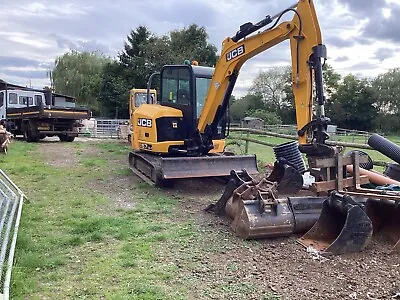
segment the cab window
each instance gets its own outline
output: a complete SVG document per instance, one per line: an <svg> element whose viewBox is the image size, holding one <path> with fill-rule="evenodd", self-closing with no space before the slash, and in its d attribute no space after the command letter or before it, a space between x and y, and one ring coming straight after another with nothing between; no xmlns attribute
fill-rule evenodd
<svg viewBox="0 0 400 300"><path fill-rule="evenodd" d="M9 93L9 104L18 104L18 100L17 95L16 93Z"/></svg>
<svg viewBox="0 0 400 300"><path fill-rule="evenodd" d="M162 86L162 97L161 102L168 103L173 103L186 105L190 105L190 90L189 86L190 78L190 72L188 68L168 68L163 71Z"/></svg>
<svg viewBox="0 0 400 300"><path fill-rule="evenodd" d="M197 77L196 80L196 94L197 104L196 102L197 108L196 106L197 112L197 118L199 118L204 105L210 83L211 83L211 78L203 78Z"/></svg>
<svg viewBox="0 0 400 300"><path fill-rule="evenodd" d="M33 105L33 98L28 96L19 96L19 104L22 105L27 105L28 102L30 106Z"/></svg>
<svg viewBox="0 0 400 300"><path fill-rule="evenodd" d="M147 102L147 93L135 93L135 107L139 107L142 104L146 104ZM154 99L155 97L154 93L150 93L151 103L154 103Z"/></svg>
<svg viewBox="0 0 400 300"><path fill-rule="evenodd" d="M0 92L0 106L1 108L4 104L4 92Z"/></svg>
<svg viewBox="0 0 400 300"><path fill-rule="evenodd" d="M39 105L42 101L42 96L40 95L36 95L34 96L35 100L35 105Z"/></svg>

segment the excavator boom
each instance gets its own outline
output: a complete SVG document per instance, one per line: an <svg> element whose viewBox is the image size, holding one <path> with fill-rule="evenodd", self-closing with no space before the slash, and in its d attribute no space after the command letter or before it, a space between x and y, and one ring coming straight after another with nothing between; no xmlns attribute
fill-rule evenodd
<svg viewBox="0 0 400 300"><path fill-rule="evenodd" d="M322 72L321 58L326 58L326 49L322 42L321 32L312 0L302 0L272 17L268 16L256 24L248 23L242 25L235 36L226 38L222 44L221 56L217 63L204 106L198 124L198 131L205 136L202 138L210 144L210 138L226 109L237 78L239 74L240 69L247 60L285 40L290 40L292 68L292 85L295 98L296 115L300 144L307 144L307 138L307 125L312 123L313 96L312 98L313 81L315 82L317 99L321 109L321 117L325 116L323 106L324 102L323 95ZM278 23L283 15L288 12L294 12L293 19L289 22ZM259 33L247 36L254 32L273 22L271 27ZM306 130L301 131L304 127Z"/></svg>

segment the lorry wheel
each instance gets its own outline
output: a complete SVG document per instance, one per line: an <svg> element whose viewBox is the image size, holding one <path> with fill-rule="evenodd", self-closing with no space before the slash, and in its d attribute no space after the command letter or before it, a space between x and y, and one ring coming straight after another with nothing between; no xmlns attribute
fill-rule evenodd
<svg viewBox="0 0 400 300"><path fill-rule="evenodd" d="M59 138L61 142L65 142L67 137L66 135L58 135Z"/></svg>
<svg viewBox="0 0 400 300"><path fill-rule="evenodd" d="M38 142L40 140L40 136L38 136L32 135L32 132L28 129L27 128L24 132L24 138L26 142Z"/></svg>
<svg viewBox="0 0 400 300"><path fill-rule="evenodd" d="M65 141L68 142L73 142L75 138L74 136L66 136L66 137Z"/></svg>

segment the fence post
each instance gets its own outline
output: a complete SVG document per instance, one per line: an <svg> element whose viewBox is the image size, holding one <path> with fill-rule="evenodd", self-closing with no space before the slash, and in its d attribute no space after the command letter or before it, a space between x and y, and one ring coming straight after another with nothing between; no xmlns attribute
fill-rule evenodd
<svg viewBox="0 0 400 300"><path fill-rule="evenodd" d="M248 154L249 141L248 140L250 137L250 133L251 132L247 131L247 137L245 147L245 154Z"/></svg>

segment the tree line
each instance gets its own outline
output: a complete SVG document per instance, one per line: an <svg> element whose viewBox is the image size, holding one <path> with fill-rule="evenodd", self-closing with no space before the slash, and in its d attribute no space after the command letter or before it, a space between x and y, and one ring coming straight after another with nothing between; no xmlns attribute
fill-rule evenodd
<svg viewBox="0 0 400 300"><path fill-rule="evenodd" d="M400 133L400 68L394 68L371 79L358 77L352 74L342 76L329 65L325 63L323 72L326 99L325 108L326 115L330 118L333 124L342 128L369 131L376 131L384 133ZM260 72L245 96L232 100L230 117L237 122L247 116L262 118L266 124L295 124L294 98L291 85L291 67L278 67L265 71Z"/></svg>
<svg viewBox="0 0 400 300"><path fill-rule="evenodd" d="M167 35L159 36L151 32L144 26L139 26L129 33L122 49L114 59L97 52L79 52L72 50L57 58L55 62L55 66L51 73L53 89L57 92L67 94L76 97L78 105L89 107L92 111L94 116L101 116L115 118L129 118L128 102L129 90L133 88L146 88L147 80L152 73L159 71L164 64L183 64L185 60L197 60L201 66L215 66L217 59L217 48L208 42L208 34L205 28L193 24L180 30L174 30Z"/></svg>
<svg viewBox="0 0 400 300"><path fill-rule="evenodd" d="M201 66L214 66L218 58L217 48L208 41L208 34L205 28L193 24L180 30L174 30L167 35L159 36L151 32L144 26L139 26L128 34L124 46L115 59L96 52L84 52L70 51L57 58L52 73L52 83L55 91L76 97L78 105L89 107L95 116L115 118L129 118L128 101L129 91L132 87L145 89L148 77L154 72L159 71L164 64L181 64L186 60L197 60ZM326 63L323 72L326 98L326 115L331 118L333 124L343 128L390 133L400 133L400 125L398 121L400 116L400 67L390 70L371 79L358 77L352 74L342 76ZM246 116L258 117L264 120L266 124L295 124L294 99L291 84L291 68L287 67L275 67L259 73L245 95L239 98L231 97L230 116L233 121L239 121Z"/></svg>

